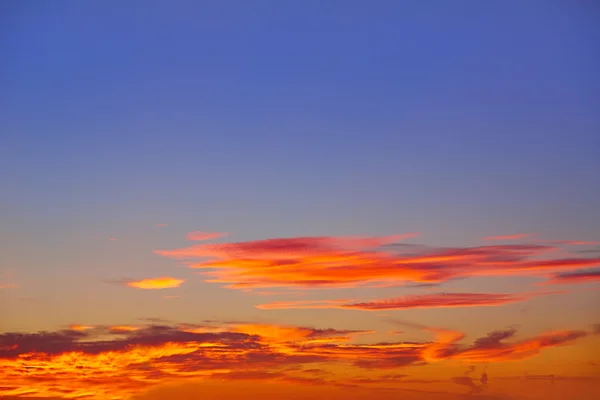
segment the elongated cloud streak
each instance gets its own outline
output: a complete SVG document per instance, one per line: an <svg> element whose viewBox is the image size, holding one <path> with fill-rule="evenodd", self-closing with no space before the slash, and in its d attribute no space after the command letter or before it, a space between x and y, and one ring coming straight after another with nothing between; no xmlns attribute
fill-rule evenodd
<svg viewBox="0 0 600 400"><path fill-rule="evenodd" d="M484 237L483 240L490 241L498 241L513 240L517 240L525 238L534 236L536 234L532 233L526 233L522 234L505 235L501 236L492 236Z"/></svg>
<svg viewBox="0 0 600 400"><path fill-rule="evenodd" d="M569 284L592 283L596 282L600 283L600 270L591 270L589 271L578 271L570 273L566 273L558 274L554 275L549 281L543 283L550 284Z"/></svg>
<svg viewBox="0 0 600 400"><path fill-rule="evenodd" d="M497 306L526 300L542 293L536 294L504 294L482 293L439 293L435 294L416 295L362 302L350 302L346 300L301 301L274 302L255 306L260 309L295 309L325 308L352 309L369 311L394 310L417 308L444 308L465 307L488 306Z"/></svg>
<svg viewBox="0 0 600 400"><path fill-rule="evenodd" d="M436 248L420 246L397 246L398 241L416 235L409 234L389 237L310 237L271 239L237 243L203 244L172 250L155 250L157 254L175 259L194 260L187 263L190 268L203 269L208 282L224 283L227 288L247 290L253 288L317 288L370 286L375 287L414 284L435 284L453 279L477 276L538 276L600 266L600 258L558 258L560 247L535 244L492 245L472 247Z"/></svg>
<svg viewBox="0 0 600 400"><path fill-rule="evenodd" d="M180 286L184 281L183 279L179 279L170 277L159 277L157 278L149 278L137 281L126 282L127 286L140 289L150 289L148 290L158 289L175 288Z"/></svg>
<svg viewBox="0 0 600 400"><path fill-rule="evenodd" d="M227 235L227 233L210 232L196 231L192 231L194 232L189 232L187 235L187 239L191 241L202 241L214 239L222 237Z"/></svg>
<svg viewBox="0 0 600 400"><path fill-rule="evenodd" d="M11 283L0 283L0 289L15 289L19 287L19 285Z"/></svg>

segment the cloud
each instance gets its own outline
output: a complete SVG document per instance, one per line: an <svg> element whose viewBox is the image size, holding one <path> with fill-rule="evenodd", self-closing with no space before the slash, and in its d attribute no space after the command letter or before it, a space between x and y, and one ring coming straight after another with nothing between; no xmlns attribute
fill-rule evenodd
<svg viewBox="0 0 600 400"><path fill-rule="evenodd" d="M188 240L193 241L202 241L214 239L222 237L227 235L227 233L208 232L198 231L192 231L194 232L189 232L186 236Z"/></svg>
<svg viewBox="0 0 600 400"><path fill-rule="evenodd" d="M352 309L368 311L395 310L417 308L443 308L489 306L497 306L526 300L538 295L549 294L552 293L507 294L485 293L439 293L435 294L414 295L387 299L375 300L363 302L354 302L346 300L297 301L281 301L258 305L255 308L270 310L279 309L316 309L323 308Z"/></svg>
<svg viewBox="0 0 600 400"><path fill-rule="evenodd" d="M596 245L600 244L600 242L594 241L555 241L552 243L567 245L581 245L585 246L590 245Z"/></svg>
<svg viewBox="0 0 600 400"><path fill-rule="evenodd" d="M501 236L492 236L484 237L483 240L490 241L496 241L513 240L517 240L529 237L535 236L537 234L533 233L526 233L522 234L505 235Z"/></svg>
<svg viewBox="0 0 600 400"><path fill-rule="evenodd" d="M150 278L144 279L137 281L131 281L125 282L125 285L133 288L144 289L157 289L176 288L180 286L184 281L183 279L179 279L171 277L160 277L156 278Z"/></svg>
<svg viewBox="0 0 600 400"><path fill-rule="evenodd" d="M94 329L94 326L89 325L73 324L69 326L69 329L75 331L84 331L92 329Z"/></svg>
<svg viewBox="0 0 600 400"><path fill-rule="evenodd" d="M118 334L127 333L139 330L140 328L139 326L125 325L114 325L116 326L111 326L107 327L108 331L111 333Z"/></svg>
<svg viewBox="0 0 600 400"><path fill-rule="evenodd" d="M596 334L592 326L592 331L574 330L551 331L540 334L531 338L518 341L506 342L507 339L512 339L517 333L516 329L509 329L489 332L486 336L478 338L470 345L458 344L464 339L464 335L460 332L395 320L390 320L396 324L436 334L436 339L424 352L425 358L429 361L438 361L444 359L455 359L465 362L474 363L481 362L485 363L492 362L515 361L532 357L540 353L543 349L570 344L583 337Z"/></svg>
<svg viewBox="0 0 600 400"><path fill-rule="evenodd" d="M19 288L19 286L18 284L10 283L0 283L0 289L14 289Z"/></svg>
<svg viewBox="0 0 600 400"><path fill-rule="evenodd" d="M492 245L469 247L437 248L422 246L397 246L398 241L415 236L415 233L384 237L309 237L285 238L215 244L202 244L170 250L155 250L156 254L175 259L184 260L190 268L199 269L207 282L221 283L227 288L243 290L259 288L281 288L286 289L373 287L386 287L404 285L432 285L455 279L479 276L538 276L600 266L600 258L573 257L565 258L560 257L562 248L554 245L530 244Z"/></svg>
<svg viewBox="0 0 600 400"><path fill-rule="evenodd" d="M408 324L434 335L435 339L413 342L369 343L358 339L372 331L261 324L207 322L203 325L183 324L153 324L125 326L97 326L79 330L83 325L74 324L72 329L49 332L0 334L0 382L11 382L0 387L0 397L27 394L34 396L103 399L124 399L158 385L190 378L220 380L270 380L307 385L360 385L370 382L348 381L347 374L353 371L378 371L453 360L472 362L510 361L534 356L546 348L568 344L590 333L583 331L550 332L519 341L509 341L515 337L515 330L496 331L476 340L470 345L462 344L464 333L412 324ZM380 379L391 381L408 380L395 372Z"/></svg>
<svg viewBox="0 0 600 400"><path fill-rule="evenodd" d="M600 282L600 270L591 270L587 271L578 271L567 273L556 274L549 280L542 283L547 284L568 284L589 283Z"/></svg>
<svg viewBox="0 0 600 400"><path fill-rule="evenodd" d="M486 336L478 339L470 346L465 346L455 345L451 343L439 349L434 357L447 358L452 358L470 362L495 362L520 360L531 357L540 353L543 349L568 344L588 335L590 333L583 331L562 331L548 332L529 339L514 342L506 343L505 340L511 338L515 335L516 331L512 329L508 330L491 332Z"/></svg>
<svg viewBox="0 0 600 400"><path fill-rule="evenodd" d="M526 373L522 376L503 376L494 378L500 380L527 380L550 381L599 381L600 377L594 376L567 376L551 374L530 374Z"/></svg>
<svg viewBox="0 0 600 400"><path fill-rule="evenodd" d="M157 227L165 227L169 225L165 223L164 223L158 223L154 225Z"/></svg>

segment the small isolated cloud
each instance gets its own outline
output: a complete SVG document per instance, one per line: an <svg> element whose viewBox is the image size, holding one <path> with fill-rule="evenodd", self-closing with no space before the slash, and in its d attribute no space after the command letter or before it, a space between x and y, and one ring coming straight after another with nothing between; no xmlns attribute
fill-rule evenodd
<svg viewBox="0 0 600 400"><path fill-rule="evenodd" d="M443 308L489 306L497 306L526 300L535 296L552 293L501 294L492 293L439 293L435 294L416 295L393 298L359 302L344 300L298 301L280 301L255 306L260 309L296 309L325 308L352 309L368 311L395 310L417 308Z"/></svg>
<svg viewBox="0 0 600 400"><path fill-rule="evenodd" d="M547 284L569 284L592 283L596 283L600 282L600 270L591 270L585 271L579 271L568 273L563 273L554 275L551 279L542 283Z"/></svg>
<svg viewBox="0 0 600 400"><path fill-rule="evenodd" d="M117 240L116 237L109 237L109 240L112 241L116 241Z"/></svg>
<svg viewBox="0 0 600 400"><path fill-rule="evenodd" d="M179 279L171 277L159 277L157 278L150 278L144 279L137 281L131 281L124 283L128 286L133 288L153 290L154 289L159 289L176 288L180 286L184 281L183 279Z"/></svg>
<svg viewBox="0 0 600 400"><path fill-rule="evenodd" d="M96 327L89 325L73 324L68 326L69 329L75 331L84 331L92 329L93 329Z"/></svg>
<svg viewBox="0 0 600 400"><path fill-rule="evenodd" d="M165 223L164 223L158 223L154 225L157 227L165 227L169 225Z"/></svg>
<svg viewBox="0 0 600 400"><path fill-rule="evenodd" d="M212 232L194 231L193 232L189 232L186 236L188 240L193 241L204 241L208 240L215 239L226 236L228 234L226 233Z"/></svg>
<svg viewBox="0 0 600 400"><path fill-rule="evenodd" d="M174 295L168 295L166 296L161 296L165 299L171 299L180 298L180 296Z"/></svg>
<svg viewBox="0 0 600 400"><path fill-rule="evenodd" d="M535 233L525 233L521 234L504 235L498 236L492 236L484 237L483 240L490 241L500 241L513 240L517 240L526 238L531 237L535 235Z"/></svg>

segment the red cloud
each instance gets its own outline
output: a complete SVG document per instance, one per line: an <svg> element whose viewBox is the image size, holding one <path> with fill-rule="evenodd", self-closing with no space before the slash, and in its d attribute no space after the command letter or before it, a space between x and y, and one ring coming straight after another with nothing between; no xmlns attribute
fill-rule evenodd
<svg viewBox="0 0 600 400"><path fill-rule="evenodd" d="M214 239L222 237L227 235L227 233L208 232L198 231L192 231L194 232L189 232L187 235L187 239L191 241L202 241Z"/></svg>
<svg viewBox="0 0 600 400"><path fill-rule="evenodd" d="M550 293L526 294L505 294L483 293L438 293L436 294L415 295L379 300L375 300L363 302L355 302L344 300L301 301L274 302L255 306L260 309L326 308L353 309L369 311L392 310L416 308L444 308L463 307L486 306L497 306L526 300L537 295L548 294Z"/></svg>
<svg viewBox="0 0 600 400"><path fill-rule="evenodd" d="M583 331L551 332L520 341L506 342L516 334L514 330L493 332L469 345L460 344L465 335L461 332L411 325L436 335L435 341L378 343L354 343L355 336L371 332L362 331L256 324L226 324L222 325L154 325L97 327L79 330L80 325L74 325L74 329L53 332L0 334L0 381L11 383L0 387L0 397L27 393L30 397L54 396L62 398L125 399L152 386L188 378L239 379L277 379L304 384L342 384L347 368L390 369L454 359L473 362L510 361L534 356L544 349L570 343L589 334ZM329 364L338 368L324 370Z"/></svg>
<svg viewBox="0 0 600 400"><path fill-rule="evenodd" d="M191 268L206 269L203 273L209 277L208 281L223 283L229 288L240 289L284 287L324 287L391 286L401 284L434 284L457 278L476 276L516 276L520 275L541 276L553 271L560 272L600 265L600 258L557 258L559 247L535 244L507 245L492 245L473 247L433 248L395 244L401 239L416 236L413 234L396 236L368 238L362 237L310 237L271 239L237 243L203 244L172 250L155 250L157 254L172 258L197 260L188 264Z"/></svg>

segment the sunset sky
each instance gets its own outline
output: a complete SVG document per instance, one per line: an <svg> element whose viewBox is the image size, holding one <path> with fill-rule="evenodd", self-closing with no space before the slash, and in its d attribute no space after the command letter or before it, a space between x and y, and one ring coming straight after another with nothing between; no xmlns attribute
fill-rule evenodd
<svg viewBox="0 0 600 400"><path fill-rule="evenodd" d="M173 400L310 399L353 400L383 399L590 400L600 398L600 295L600 6L592 1L542 0L374 0L70 1L8 0L0 4L0 347L0 399Z"/></svg>

